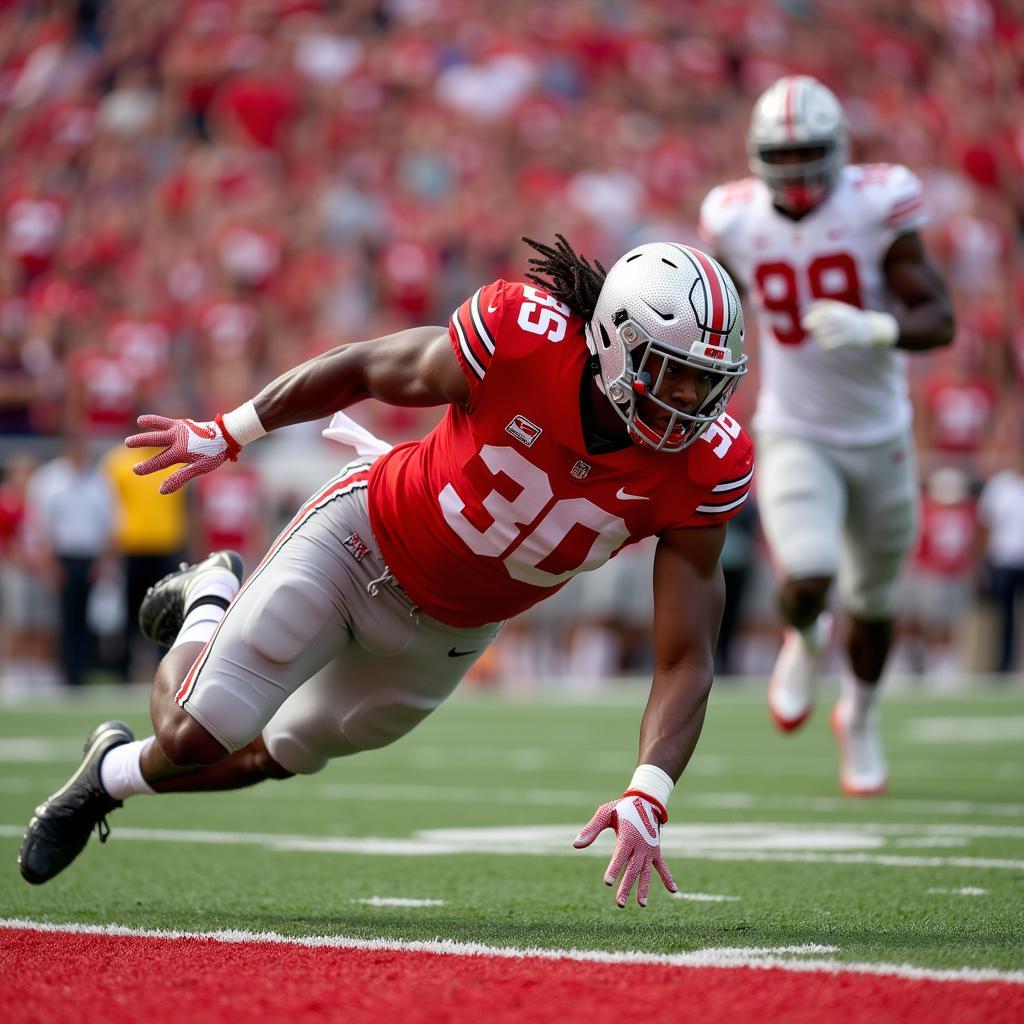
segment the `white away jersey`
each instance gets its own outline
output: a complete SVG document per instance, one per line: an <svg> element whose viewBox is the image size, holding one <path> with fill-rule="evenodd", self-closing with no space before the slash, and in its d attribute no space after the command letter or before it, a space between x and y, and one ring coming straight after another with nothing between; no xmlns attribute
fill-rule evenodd
<svg viewBox="0 0 1024 1024"><path fill-rule="evenodd" d="M767 186L755 177L724 184L710 191L701 208L701 232L746 292L758 315L762 382L754 423L756 429L810 436L836 445L853 446L887 442L906 430L911 420L903 353L887 348L822 350L801 327L801 318L815 298L837 299L865 309L888 311L894 299L885 285L883 257L899 234L919 229L926 221L921 182L903 165L847 165L827 198L800 221L794 221L774 209Z"/></svg>

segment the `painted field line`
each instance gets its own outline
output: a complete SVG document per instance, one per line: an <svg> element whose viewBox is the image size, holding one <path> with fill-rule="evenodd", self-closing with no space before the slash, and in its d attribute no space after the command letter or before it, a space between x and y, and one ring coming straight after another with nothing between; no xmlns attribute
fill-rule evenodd
<svg viewBox="0 0 1024 1024"><path fill-rule="evenodd" d="M706 792L682 796L685 800L704 807L740 810L758 808L810 810L829 813L840 812L849 813L869 806L846 797L776 796L743 792ZM872 811L882 810L904 813L935 814L951 816L985 816L1018 818L1024 815L1024 804L955 800L906 799L886 796L877 798L871 805Z"/></svg>
<svg viewBox="0 0 1024 1024"><path fill-rule="evenodd" d="M408 784L404 783L332 783L314 784L308 788L309 794L322 799L344 799L419 803L423 801L436 802L578 807L590 803L601 803L608 795L604 791ZM760 808L779 810L812 810L827 813L856 811L861 805L847 797L775 796L745 792L712 792L708 793L681 793L678 799L683 802L713 809L746 810ZM1024 804L969 801L913 800L885 797L872 803L871 808L899 813L938 814L948 816L982 816L1019 818L1024 816ZM252 796L262 799L293 799L281 786L253 789Z"/></svg>
<svg viewBox="0 0 1024 1024"><path fill-rule="evenodd" d="M781 947L733 947L709 948L683 953L657 953L525 947L499 947L445 940L423 941L330 936L293 937L271 932L251 932L240 930L193 932L132 928L114 924L106 925L63 924L22 919L0 919L0 928L45 932L170 939L200 939L233 944L256 943L291 945L313 948L335 948L519 959L561 960L610 964L637 964L676 967L727 968L742 967L831 974L850 973L899 977L914 980L989 983L1024 985L1024 971L1008 971L991 968L934 969L905 964L876 963L817 958L822 954L839 952L837 947L817 945Z"/></svg>
<svg viewBox="0 0 1024 1024"><path fill-rule="evenodd" d="M976 887L962 887L958 888L930 888L926 891L930 894L956 895L969 896L978 896L987 895L990 890Z"/></svg>
<svg viewBox="0 0 1024 1024"><path fill-rule="evenodd" d="M574 753L571 758L546 748L526 747L420 746L410 745L393 748L388 756L389 768L437 769L493 766L497 761L517 773L548 772L570 763L581 772L622 775L629 753ZM80 737L23 736L0 738L0 762L23 763L74 763L81 755ZM760 755L757 762L757 774L790 777L798 771L813 770L832 774L836 763L834 755L803 754L794 752L786 756ZM687 775L749 777L750 769L749 758L727 754L698 752L687 768ZM989 780L993 777L1024 779L1024 763L1004 759L992 762L963 764L957 767L961 777ZM935 763L930 759L901 757L898 762L899 777L933 777Z"/></svg>
<svg viewBox="0 0 1024 1024"><path fill-rule="evenodd" d="M300 799L419 803L426 801L437 803L580 808L589 804L597 805L607 798L608 791L436 785L405 783L318 783L300 779L283 786L265 786L246 791L245 799L294 801ZM870 808L845 797L785 796L727 791L729 792L679 793L680 806L690 805L716 810L793 810L849 814ZM915 800L885 797L871 803L870 812L933 814L952 817L1024 818L1024 804L954 800ZM29 779L0 779L0 793L38 792L40 798L61 783Z"/></svg>
<svg viewBox="0 0 1024 1024"><path fill-rule="evenodd" d="M376 907L403 907L410 908L444 906L447 901L436 899L424 899L375 896L371 897L353 900L352 902Z"/></svg>
<svg viewBox="0 0 1024 1024"><path fill-rule="evenodd" d="M678 891L672 895L676 898L686 901L695 902L736 902L741 900L741 897L728 895L699 893Z"/></svg>
<svg viewBox="0 0 1024 1024"><path fill-rule="evenodd" d="M462 854L521 856L581 856L606 857L608 850L599 846L583 851L574 850L565 837L574 835L574 826L544 826L539 828L425 830L408 837L313 837L293 834L128 828L116 828L112 834L117 841L258 846L277 852L296 852L374 856L448 856ZM698 849L688 849L685 843L677 845L666 830L666 838L674 841L664 847L666 856L672 859L724 862L820 863L855 865L873 865L898 868L959 868L979 870L1024 871L1024 860L977 857L931 857L859 852L811 852L789 849L776 850L755 848L725 849L706 843ZM24 826L1 825L0 837L21 837ZM560 838L555 844L538 841L537 835L553 833ZM511 842L514 833L521 833L521 842ZM506 837L506 842L496 842L496 833Z"/></svg>

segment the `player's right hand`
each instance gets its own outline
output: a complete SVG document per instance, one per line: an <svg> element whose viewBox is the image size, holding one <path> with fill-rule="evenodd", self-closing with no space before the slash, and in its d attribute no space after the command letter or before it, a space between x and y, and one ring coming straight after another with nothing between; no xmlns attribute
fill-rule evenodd
<svg viewBox="0 0 1024 1024"><path fill-rule="evenodd" d="M652 867L657 871L668 891L676 894L678 888L662 855L660 842L662 817L651 800L636 792L630 792L621 799L601 805L573 843L574 848L581 849L590 845L603 830L613 828L617 838L614 850L604 876L605 885L612 886L622 871L622 878L616 893L616 903L619 908L626 907L633 884L637 885L636 894L637 903L642 907L647 906Z"/></svg>
<svg viewBox="0 0 1024 1024"><path fill-rule="evenodd" d="M224 430L218 421L198 423L188 419L171 419L163 416L147 414L137 418L138 427L149 428L144 432L131 435L124 440L127 448L164 447L164 451L133 467L134 472L141 476L179 464L185 465L161 483L159 492L166 495L176 491L191 479L216 469L229 459L234 462L241 448Z"/></svg>

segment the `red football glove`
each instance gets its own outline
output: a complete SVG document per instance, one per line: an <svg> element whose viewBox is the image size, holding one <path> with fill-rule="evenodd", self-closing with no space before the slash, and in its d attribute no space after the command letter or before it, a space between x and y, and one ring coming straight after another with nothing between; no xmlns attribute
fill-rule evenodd
<svg viewBox="0 0 1024 1024"><path fill-rule="evenodd" d="M163 452L133 467L134 472L141 476L182 463L186 466L160 483L160 494L170 494L195 477L212 471L228 460L235 461L242 447L224 430L220 415L212 422L199 423L186 419L172 419L157 415L142 415L137 420L139 427L150 428L148 432L135 434L126 438L125 443L128 448L151 447L165 447Z"/></svg>
<svg viewBox="0 0 1024 1024"><path fill-rule="evenodd" d="M617 837L615 848L604 877L605 884L611 886L625 866L622 879L616 894L617 905L624 909L633 885L637 882L636 902L642 907L647 905L652 866L656 869L668 891L675 894L678 888L661 854L660 839L662 815L651 800L639 794L629 793L622 798L600 806L589 823L580 832L573 844L578 850L589 846L602 831L610 827L615 830Z"/></svg>

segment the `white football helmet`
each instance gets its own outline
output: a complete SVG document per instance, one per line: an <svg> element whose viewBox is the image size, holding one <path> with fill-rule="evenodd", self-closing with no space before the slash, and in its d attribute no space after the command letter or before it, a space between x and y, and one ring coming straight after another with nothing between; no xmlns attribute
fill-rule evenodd
<svg viewBox="0 0 1024 1024"><path fill-rule="evenodd" d="M767 186L776 205L795 213L804 213L822 201L834 184L847 158L847 133L844 113L835 93L811 76L798 75L780 78L763 93L754 106L747 141L750 168ZM797 162L780 162L772 159L783 151L818 149L825 151L819 158Z"/></svg>
<svg viewBox="0 0 1024 1024"><path fill-rule="evenodd" d="M627 427L632 440L661 451L679 451L688 447L723 412L740 378L747 372L742 308L734 284L719 263L701 251L682 244L659 242L641 245L622 256L609 270L586 330L587 345L599 363L598 385ZM680 363L714 375L710 389L697 411L677 408L657 396L670 369ZM643 410L656 421L645 422Z"/></svg>

